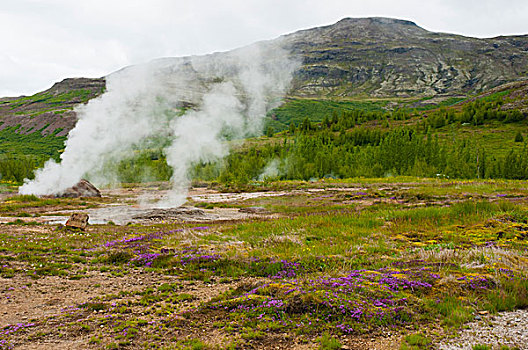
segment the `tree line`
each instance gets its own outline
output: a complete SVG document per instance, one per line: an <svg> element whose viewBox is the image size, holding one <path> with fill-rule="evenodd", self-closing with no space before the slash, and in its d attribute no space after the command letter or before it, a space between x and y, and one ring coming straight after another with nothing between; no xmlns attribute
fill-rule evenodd
<svg viewBox="0 0 528 350"><path fill-rule="evenodd" d="M456 139L450 142L440 142L438 136L431 133L422 134L411 127L403 127L383 132L375 129L359 128L346 132L335 133L325 130L298 133L294 138L285 138L282 143L253 147L246 151L232 153L223 162L215 173L215 164L201 164L196 167L194 175L204 180L212 180L216 177L223 182L246 182L259 178L269 163L273 162L277 168L271 177L284 180L321 178L326 177L346 178L355 177L380 177L394 175L405 175L427 177L528 179L528 154L526 144L521 148L510 150L505 157L490 156L476 141L468 139Z"/></svg>
<svg viewBox="0 0 528 350"><path fill-rule="evenodd" d="M491 121L506 123L524 122L526 116L517 110L503 111L501 107L504 101L498 95L482 100L470 102L457 109L440 108L434 111L429 111L417 117L411 112L399 109L391 112L356 110L335 112L316 123L307 118L298 124L291 123L288 130L274 135L273 130L266 130L271 142L261 142L251 147L235 150L224 159L214 163L198 163L192 167L190 175L193 179L226 183L245 183L260 179L306 180L327 177L345 178L356 177L380 177L394 175L406 175L428 177L528 179L528 156L527 147L521 132L515 134L515 141L522 146L503 151L500 156L487 153L486 148L475 140L456 136L456 131L451 138L439 138L438 129L449 124L470 124L478 126ZM151 149L136 152L134 157L109 165L122 182L162 181L169 180L172 174L162 150ZM32 177L33 170L43 164L43 159L22 155L10 156L0 156L0 175L2 179L18 181ZM412 123L398 123L393 121L405 121L413 118ZM46 148L40 147L40 153L51 152ZM38 140L30 139L28 144L35 145ZM391 128L390 124L397 124L401 126ZM58 152L52 155L57 158Z"/></svg>

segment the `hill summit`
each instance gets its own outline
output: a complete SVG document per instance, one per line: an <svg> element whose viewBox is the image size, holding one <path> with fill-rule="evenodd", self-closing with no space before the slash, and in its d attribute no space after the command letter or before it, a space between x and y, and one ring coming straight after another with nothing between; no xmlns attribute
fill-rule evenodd
<svg viewBox="0 0 528 350"><path fill-rule="evenodd" d="M519 79L528 75L528 36L513 36L482 39L450 34L430 32L410 21L379 17L374 18L346 18L332 25L299 31L284 37L293 52L303 58L303 65L298 73L293 92L294 96L347 97L353 96L398 97L422 96L441 94L464 94L480 92Z"/></svg>

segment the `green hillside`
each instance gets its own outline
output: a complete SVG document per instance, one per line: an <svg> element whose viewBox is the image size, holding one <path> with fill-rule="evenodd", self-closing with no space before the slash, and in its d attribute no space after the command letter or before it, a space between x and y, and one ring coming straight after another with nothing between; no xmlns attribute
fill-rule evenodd
<svg viewBox="0 0 528 350"><path fill-rule="evenodd" d="M67 79L55 84L49 89L30 96L25 96L10 98L0 98L0 120L13 115L26 115L34 117L47 112L55 112L55 114L60 114L65 111L71 110L76 106L80 104L85 103L103 93L105 89L105 79L73 78L75 79Z"/></svg>
<svg viewBox="0 0 528 350"><path fill-rule="evenodd" d="M379 101L360 100L354 101L346 101L314 99L287 98L282 105L269 112L266 121L266 126L272 127L274 131L280 131L288 129L290 124L299 125L307 118L313 122L320 122L327 118L332 118L333 115L357 110L368 112L385 112L390 101L385 100Z"/></svg>
<svg viewBox="0 0 528 350"><path fill-rule="evenodd" d="M219 164L197 164L194 169L193 178L200 180L242 184L266 177L291 180L330 177L346 178L359 176L378 177L393 175L406 175L432 177L437 176L456 178L528 178L528 156L526 149L528 122L525 109L526 101L523 92L527 85L518 83L461 100L457 98L445 98L432 105L430 99L376 100L340 101L290 98L281 106L270 112L266 121L267 137L252 139L235 147L231 155ZM51 135L43 137L40 130L27 134L18 133L19 126L1 129L0 155L0 171L4 178L19 181L31 175L32 168L41 166L48 157L58 158L65 138ZM116 166L123 182L132 182L144 180L168 180L171 174L160 149L137 151L135 158L124 160ZM18 159L26 165L18 168L12 165ZM269 173L269 163L274 162L275 169Z"/></svg>

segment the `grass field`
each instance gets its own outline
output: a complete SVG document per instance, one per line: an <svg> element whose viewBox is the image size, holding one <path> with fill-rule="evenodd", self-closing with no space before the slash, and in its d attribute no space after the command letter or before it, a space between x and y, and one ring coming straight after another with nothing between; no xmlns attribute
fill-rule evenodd
<svg viewBox="0 0 528 350"><path fill-rule="evenodd" d="M453 181L410 178L389 179L357 179L328 182L287 182L267 184L265 195L239 196L220 202L206 196L189 200L188 204L212 212L233 211L257 207L265 214L238 219L189 222L165 219L119 226L112 223L91 225L84 231L68 230L60 225L43 223L48 215L105 206L119 201L132 202L126 196L130 189L110 192L102 199L43 199L6 193L1 203L0 258L0 348L34 348L59 347L105 349L127 348L200 349L335 349L360 344L367 348L431 348L483 312L491 313L528 307L528 182L500 181Z"/></svg>
<svg viewBox="0 0 528 350"><path fill-rule="evenodd" d="M272 110L266 119L265 124L272 127L276 132L288 129L289 124L300 125L305 118L309 118L313 122L320 122L326 117L331 118L334 113L341 114L341 113L355 110L384 112L389 101L371 101L367 100L349 101L322 100L312 99L303 99L289 98L282 105Z"/></svg>

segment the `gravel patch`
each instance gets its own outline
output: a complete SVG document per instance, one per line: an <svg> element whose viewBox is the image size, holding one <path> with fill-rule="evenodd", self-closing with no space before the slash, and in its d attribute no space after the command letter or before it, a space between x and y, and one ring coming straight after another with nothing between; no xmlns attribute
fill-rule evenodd
<svg viewBox="0 0 528 350"><path fill-rule="evenodd" d="M500 313L496 315L487 315L478 320L465 325L469 328L462 330L459 336L444 343L439 344L438 349L444 350L453 349L472 349L475 344L488 345L494 349L504 345L514 348L523 349L528 349L528 310L516 310L516 311Z"/></svg>

